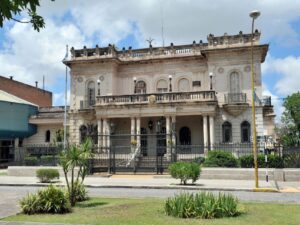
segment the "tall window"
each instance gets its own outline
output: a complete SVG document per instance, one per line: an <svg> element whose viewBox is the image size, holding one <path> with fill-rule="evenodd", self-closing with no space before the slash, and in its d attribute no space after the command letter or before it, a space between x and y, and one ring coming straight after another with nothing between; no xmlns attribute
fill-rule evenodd
<svg viewBox="0 0 300 225"><path fill-rule="evenodd" d="M87 90L87 94L88 106L91 106L95 104L95 82L91 81L88 84Z"/></svg>
<svg viewBox="0 0 300 225"><path fill-rule="evenodd" d="M190 88L189 80L185 78L183 78L179 80L178 85L178 91L181 92L187 92L191 89Z"/></svg>
<svg viewBox="0 0 300 225"><path fill-rule="evenodd" d="M147 93L146 92L146 83L143 81L138 81L136 84L135 90L136 88L136 93L141 94Z"/></svg>
<svg viewBox="0 0 300 225"><path fill-rule="evenodd" d="M227 122L224 122L222 126L222 130L223 142L226 143L231 142L232 140L232 126L230 122L226 121Z"/></svg>
<svg viewBox="0 0 300 225"><path fill-rule="evenodd" d="M239 93L241 92L240 87L240 76L238 72L235 71L231 73L230 76L230 93Z"/></svg>
<svg viewBox="0 0 300 225"><path fill-rule="evenodd" d="M250 142L250 134L251 130L250 127L250 123L246 121L245 121L241 123L241 142Z"/></svg>
<svg viewBox="0 0 300 225"><path fill-rule="evenodd" d="M191 132L189 128L187 127L182 127L179 132L179 134L180 138L179 136L180 145L191 145Z"/></svg>
<svg viewBox="0 0 300 225"><path fill-rule="evenodd" d="M86 140L87 136L87 127L84 125L82 125L82 127L81 125L79 129L80 133L80 143L82 143Z"/></svg>
<svg viewBox="0 0 300 225"><path fill-rule="evenodd" d="M156 88L157 92L161 93L166 92L168 92L168 84L166 80L162 79L157 82L157 86Z"/></svg>
<svg viewBox="0 0 300 225"><path fill-rule="evenodd" d="M51 135L50 130L47 130L45 136L45 142L50 142Z"/></svg>

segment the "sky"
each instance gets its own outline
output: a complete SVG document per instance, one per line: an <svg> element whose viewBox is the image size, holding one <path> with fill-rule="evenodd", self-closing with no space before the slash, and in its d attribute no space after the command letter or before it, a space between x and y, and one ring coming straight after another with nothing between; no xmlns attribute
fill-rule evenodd
<svg viewBox="0 0 300 225"><path fill-rule="evenodd" d="M300 90L300 0L57 0L53 1L47 0L41 0L38 13L45 18L46 27L39 32L35 31L30 24L22 24L11 21L5 21L3 28L0 28L0 75L8 77L12 76L17 80L32 85L38 80L40 88L45 75L45 88L53 92L53 105L64 105L64 84L65 68L62 61L66 53L66 45L82 48L84 46L93 47L97 44L101 46L106 46L110 43L115 45L119 48L131 46L135 48L145 47L149 44L145 41L150 37L154 39L154 46L162 46L162 20L164 25L164 39L165 45L174 44L189 44L195 41L206 40L208 34L221 35L225 33L236 34L240 31L251 33L251 19L248 13L253 10L259 10L262 14L255 22L255 28L262 32L261 44L269 44L269 51L265 62L262 66L262 78L264 90L263 94L271 96L275 109L276 114L280 115L284 109L282 105L282 99L291 94ZM17 18L26 20L27 16L25 12ZM278 121L280 116L276 116Z"/></svg>

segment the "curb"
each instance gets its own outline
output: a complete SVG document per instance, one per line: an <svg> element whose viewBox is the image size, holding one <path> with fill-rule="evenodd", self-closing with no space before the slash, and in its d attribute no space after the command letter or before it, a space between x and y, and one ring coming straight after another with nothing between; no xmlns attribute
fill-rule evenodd
<svg viewBox="0 0 300 225"><path fill-rule="evenodd" d="M128 189L156 189L177 190L189 190L210 191L236 191L251 192L255 192L253 188L223 188L207 187L203 187L187 186L189 185L183 186L179 185L169 186L148 186L140 185L136 186L126 185L84 185L88 188L105 188ZM0 184L0 186L22 187L45 187L49 185L50 184ZM65 187L65 185L59 184L55 186L64 187Z"/></svg>

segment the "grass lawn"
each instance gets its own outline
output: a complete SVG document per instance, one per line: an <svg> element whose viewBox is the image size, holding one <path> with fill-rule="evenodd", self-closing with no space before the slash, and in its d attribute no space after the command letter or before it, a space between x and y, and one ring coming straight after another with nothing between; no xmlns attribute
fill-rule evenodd
<svg viewBox="0 0 300 225"><path fill-rule="evenodd" d="M200 224L211 225L254 225L258 224L271 225L298 225L300 220L300 205L293 204L249 203L242 203L245 213L238 217L230 218L208 220L198 219L181 219L168 216L164 214L164 200L160 199L152 199L148 198L142 199L114 198L93 198L88 201L77 204L72 213L61 215L50 215L42 214L29 216L21 214L3 219L5 221L24 221L41 222L58 223L91 224L116 225L124 224L155 225L168 224L177 225L181 224L186 225Z"/></svg>

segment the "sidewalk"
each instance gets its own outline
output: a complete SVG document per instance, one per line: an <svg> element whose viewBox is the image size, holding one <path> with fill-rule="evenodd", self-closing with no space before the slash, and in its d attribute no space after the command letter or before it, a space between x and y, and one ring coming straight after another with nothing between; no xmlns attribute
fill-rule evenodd
<svg viewBox="0 0 300 225"><path fill-rule="evenodd" d="M199 179L195 184L191 185L180 185L178 180L176 180L167 175L116 175L105 177L94 175L92 176L87 176L84 183L87 187L94 188L136 188L169 189L213 190L228 191L253 191L254 185L254 180L225 180ZM40 183L36 177L1 176L0 177L0 186L47 186L48 184ZM281 190L286 191L296 192L300 192L300 182L280 182L276 183L273 181L265 182L267 181L259 180L259 188L272 188ZM61 177L59 181L54 184L61 185L65 185L64 177Z"/></svg>

